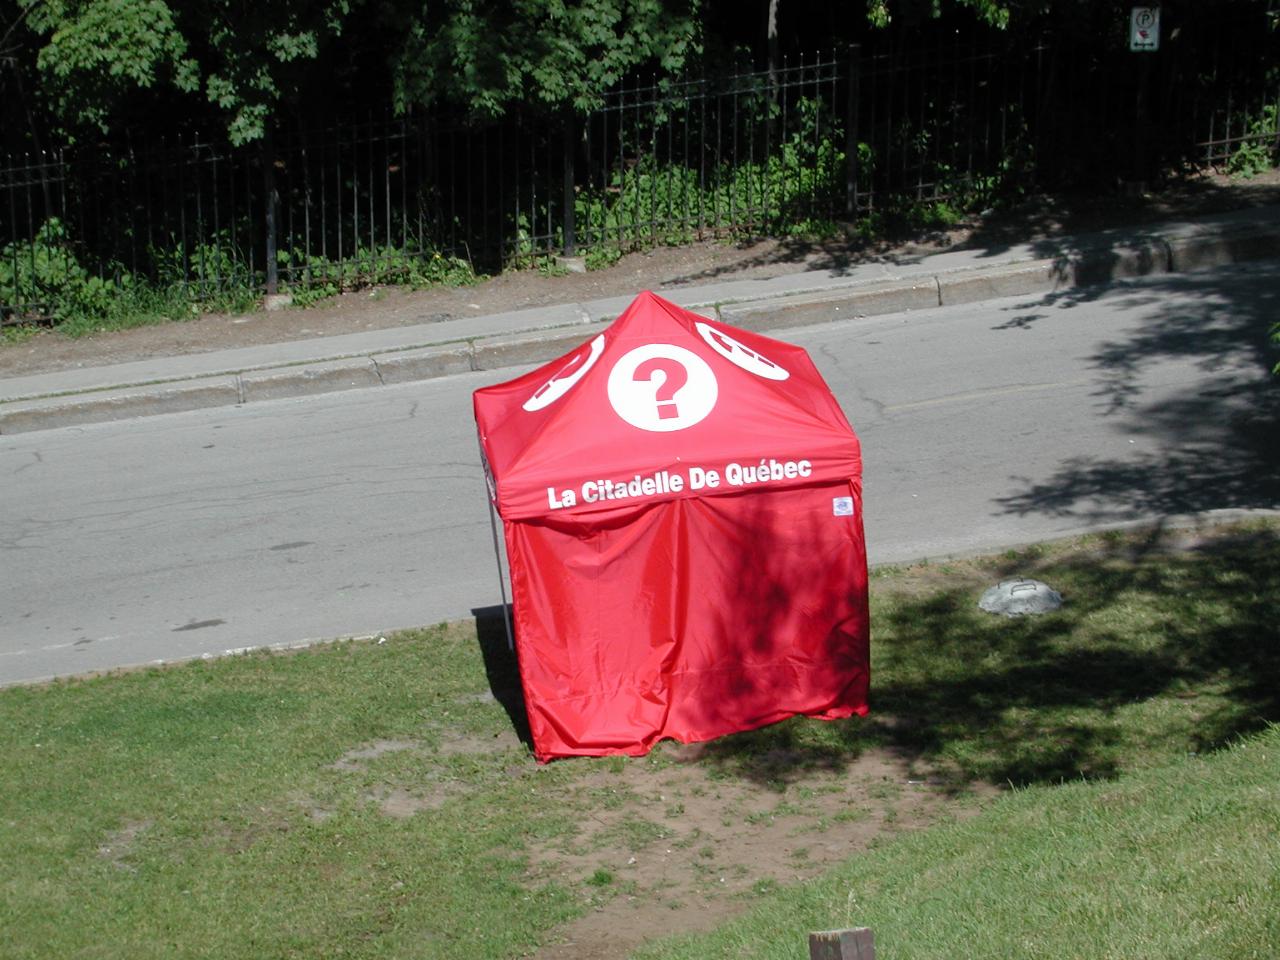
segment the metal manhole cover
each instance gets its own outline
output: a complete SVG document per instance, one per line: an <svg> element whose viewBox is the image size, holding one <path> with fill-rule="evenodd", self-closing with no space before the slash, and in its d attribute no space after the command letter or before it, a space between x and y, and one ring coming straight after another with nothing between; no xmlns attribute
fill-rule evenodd
<svg viewBox="0 0 1280 960"><path fill-rule="evenodd" d="M986 590L981 597L978 606L984 611L1010 617L1039 614L1058 609L1063 602L1060 594L1041 581L1028 578L1018 578L1004 581Z"/></svg>

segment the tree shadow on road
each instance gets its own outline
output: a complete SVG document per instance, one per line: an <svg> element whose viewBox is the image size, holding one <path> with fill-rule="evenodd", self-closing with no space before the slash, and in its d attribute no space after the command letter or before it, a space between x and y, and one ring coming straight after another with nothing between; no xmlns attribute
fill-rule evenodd
<svg viewBox="0 0 1280 960"><path fill-rule="evenodd" d="M1016 246L1030 244L1038 257L1059 259L1063 263L1102 243L1125 237L1149 236L1152 225L1177 221L1196 222L1208 216L1280 204L1280 175L1269 175L1252 182L1192 170L1184 175L1172 176L1149 193L1127 194L1121 191L1033 195L977 219L962 246L979 251L986 257L1002 256Z"/></svg>
<svg viewBox="0 0 1280 960"><path fill-rule="evenodd" d="M1104 295L1123 309L1144 309L1153 316L1129 335L1103 344L1090 359L1098 380L1095 392L1101 415L1115 418L1116 428L1160 449L1125 459L1079 457L1066 460L1049 479L1025 483L1024 489L996 501L1002 511L1022 515L1034 513L1076 518L1093 523L1202 512L1217 509L1273 509L1280 506L1280 447L1276 433L1280 418L1280 383L1269 373L1276 359L1268 334L1280 311L1280 293L1273 270L1232 268L1208 274L1163 277L1132 288L1045 298L1048 309L1076 303L1082 297ZM1158 400L1148 400L1151 373L1158 364L1190 367L1219 381Z"/></svg>

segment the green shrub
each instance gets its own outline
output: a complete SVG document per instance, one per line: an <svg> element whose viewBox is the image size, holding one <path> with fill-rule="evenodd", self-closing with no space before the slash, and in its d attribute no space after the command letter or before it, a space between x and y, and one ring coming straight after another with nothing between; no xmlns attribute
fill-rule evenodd
<svg viewBox="0 0 1280 960"><path fill-rule="evenodd" d="M40 325L49 325L70 336L190 318L201 311L241 312L254 309L264 283L261 273L255 274L227 231L186 249L148 248L155 279L140 277L113 263L99 274L86 268L63 224L57 218L46 221L30 241L13 241L0 251L0 303L8 307L5 341L19 340ZM426 256L388 246L361 248L344 263L282 251L278 254L284 289L304 306L344 291L382 285L400 285L416 289L440 284L461 285L476 281L475 273L468 261L434 252Z"/></svg>
<svg viewBox="0 0 1280 960"><path fill-rule="evenodd" d="M640 158L628 166L615 167L605 185L581 191L575 197L575 215L580 243L588 249L589 270L612 264L625 252L659 246L675 246L692 242L701 232L760 233L795 235L831 232L834 225L814 212L830 209L832 197L842 193L845 158L842 148L843 132L817 100L802 100L792 114L782 142L765 159L733 165L724 161L703 166L660 159L648 143L631 145ZM532 254L526 224L521 222L516 258ZM760 120L778 112L763 99L756 107Z"/></svg>
<svg viewBox="0 0 1280 960"><path fill-rule="evenodd" d="M107 285L98 277L91 275L80 263L68 240L63 224L56 218L44 222L30 243L10 242L0 254L0 301L20 307L32 318L60 321L75 315L102 315L109 309L111 296ZM120 278L122 286L130 286L131 278L126 274Z"/></svg>
<svg viewBox="0 0 1280 960"><path fill-rule="evenodd" d="M80 260L63 224L54 217L42 224L31 242L11 242L0 253L0 301L13 306L18 323L50 323L69 336L175 319L189 313L185 296L170 287L155 287L140 280L117 264L108 265L108 278L89 271Z"/></svg>
<svg viewBox="0 0 1280 960"><path fill-rule="evenodd" d="M1233 176L1242 179L1250 179L1276 166L1280 156L1280 105L1270 104L1246 120L1248 132L1245 139L1228 160L1227 172Z"/></svg>
<svg viewBox="0 0 1280 960"><path fill-rule="evenodd" d="M445 285L450 286L468 285L477 281L477 275L468 261L436 251L421 254L388 245L358 248L352 256L340 262L288 251L278 252L278 262L285 280L284 289L292 295L295 304L306 306L340 293L377 286L400 286L416 289Z"/></svg>

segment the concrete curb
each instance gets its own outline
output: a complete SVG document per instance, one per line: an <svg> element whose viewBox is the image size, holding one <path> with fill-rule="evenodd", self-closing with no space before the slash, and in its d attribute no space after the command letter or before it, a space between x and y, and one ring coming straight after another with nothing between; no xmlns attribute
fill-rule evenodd
<svg viewBox="0 0 1280 960"><path fill-rule="evenodd" d="M545 331L538 335L518 334L482 339L471 344L473 370L493 370L508 367L547 362L578 346L607 326L609 320L602 320L588 324L575 326L571 329L558 329Z"/></svg>
<svg viewBox="0 0 1280 960"><path fill-rule="evenodd" d="M213 406L234 405L242 401L237 377L218 377L152 387L97 391L93 393L8 402L0 406L0 434L5 435L201 409Z"/></svg>
<svg viewBox="0 0 1280 960"><path fill-rule="evenodd" d="M751 285L732 282L698 290L664 292L689 308L715 314L721 321L756 331L775 331L827 322L968 303L1009 296L1034 295L1148 275L1209 269L1257 259L1280 258L1280 217L1258 216L1255 210L1239 222L1170 225L1148 234L1138 232L1077 245L1059 243L1054 256L1013 255L989 264L963 266L882 279L832 279L831 274L789 277L784 289L753 296ZM460 373L534 364L554 359L604 328L630 300L616 297L594 303L535 308L512 315L511 322L524 328L501 334L481 333L451 342L367 347L357 353L158 379L152 382L0 400L0 435L423 380Z"/></svg>
<svg viewBox="0 0 1280 960"><path fill-rule="evenodd" d="M758 332L777 330L866 316L871 316L938 307L938 281L936 275L908 280L894 280L870 283L859 289L844 291L829 291L776 298L771 300L718 305L717 314L723 322Z"/></svg>

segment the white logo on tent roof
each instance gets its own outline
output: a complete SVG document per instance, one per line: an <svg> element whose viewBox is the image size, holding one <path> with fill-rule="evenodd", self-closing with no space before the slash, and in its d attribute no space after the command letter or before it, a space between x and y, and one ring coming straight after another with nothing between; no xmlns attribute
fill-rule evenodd
<svg viewBox="0 0 1280 960"><path fill-rule="evenodd" d="M695 326L703 338L715 351L741 368L763 378L779 381L787 380L790 375L788 371L724 332L716 329L703 322L697 322Z"/></svg>
<svg viewBox="0 0 1280 960"><path fill-rule="evenodd" d="M715 406L718 395L718 383L710 366L700 357L685 348L665 343L650 343L632 350L617 361L610 373L607 387L610 404L624 421L640 429L653 432L672 432L690 427L704 419Z"/></svg>
<svg viewBox="0 0 1280 960"><path fill-rule="evenodd" d="M605 348L605 334L600 334L590 343L590 351L585 360L580 352L532 395L521 407L527 412L535 412L548 406L564 396L588 371L596 362Z"/></svg>

